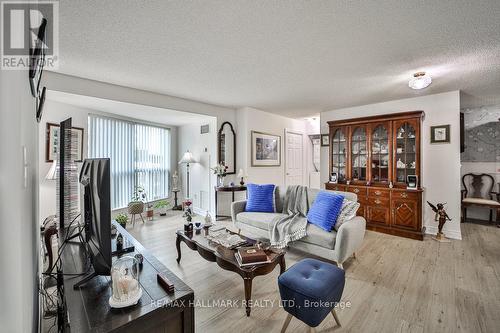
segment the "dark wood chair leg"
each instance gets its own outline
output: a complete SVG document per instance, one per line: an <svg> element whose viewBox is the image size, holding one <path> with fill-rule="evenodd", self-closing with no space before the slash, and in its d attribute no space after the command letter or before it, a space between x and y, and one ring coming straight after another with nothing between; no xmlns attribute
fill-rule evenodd
<svg viewBox="0 0 500 333"><path fill-rule="evenodd" d="M462 222L465 223L467 218L467 208L466 210L465 206L463 206L462 211Z"/></svg>
<svg viewBox="0 0 500 333"><path fill-rule="evenodd" d="M493 213L492 215L493 210L491 208L489 211L489 220L490 224L492 221L492 217Z"/></svg>
<svg viewBox="0 0 500 333"><path fill-rule="evenodd" d="M500 228L500 208L497 208L496 216L496 220L497 226L498 227Z"/></svg>

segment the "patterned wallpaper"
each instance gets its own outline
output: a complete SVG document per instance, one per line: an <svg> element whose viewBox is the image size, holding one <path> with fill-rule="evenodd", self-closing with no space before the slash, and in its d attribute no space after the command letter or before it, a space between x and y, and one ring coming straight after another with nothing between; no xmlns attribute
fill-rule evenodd
<svg viewBox="0 0 500 333"><path fill-rule="evenodd" d="M500 162L500 105L484 107L479 108L462 110L465 119L465 151L461 155L461 160L468 162Z"/></svg>

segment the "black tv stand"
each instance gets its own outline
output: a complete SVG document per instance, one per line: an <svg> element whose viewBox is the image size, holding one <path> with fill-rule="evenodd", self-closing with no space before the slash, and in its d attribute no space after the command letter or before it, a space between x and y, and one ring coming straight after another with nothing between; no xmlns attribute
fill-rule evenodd
<svg viewBox="0 0 500 333"><path fill-rule="evenodd" d="M103 333L140 332L194 333L194 294L192 289L188 286L166 267L125 230L121 226L117 225L118 230L128 242L123 242L129 246L134 246L135 250L128 255L139 253L143 256L143 267L139 270L140 277L139 282L143 291L143 298L136 305L116 310L110 308L109 301L111 294L111 286L109 276L98 275L93 268L86 276L76 277L68 272L84 272L87 268L87 260L84 247L76 242L68 242L61 251L61 259L58 265L58 332L99 332ZM157 273L163 274L175 285L175 293L167 293L157 281ZM60 234L59 241L64 240L63 234ZM46 324L53 325L52 320Z"/></svg>
<svg viewBox="0 0 500 333"><path fill-rule="evenodd" d="M80 288L80 287L88 282L92 279L100 275L94 272L85 277L81 280L73 285L73 289L76 290Z"/></svg>

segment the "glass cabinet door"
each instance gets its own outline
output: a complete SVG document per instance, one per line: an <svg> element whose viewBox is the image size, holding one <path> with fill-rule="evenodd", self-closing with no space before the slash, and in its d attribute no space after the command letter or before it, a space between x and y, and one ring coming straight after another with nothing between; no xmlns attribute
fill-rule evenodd
<svg viewBox="0 0 500 333"><path fill-rule="evenodd" d="M379 124L374 127L371 132L371 181L381 183L389 183L390 150L389 141L389 131L387 125Z"/></svg>
<svg viewBox="0 0 500 333"><path fill-rule="evenodd" d="M368 156L367 144L366 127L354 127L352 131L351 144L351 177L353 181L367 181L367 154Z"/></svg>
<svg viewBox="0 0 500 333"><path fill-rule="evenodd" d="M332 168L331 172L337 174L337 182L346 182L346 159L347 155L346 150L346 141L345 128L338 128L334 129L331 146L332 146L332 151L331 162Z"/></svg>
<svg viewBox="0 0 500 333"><path fill-rule="evenodd" d="M398 183L407 183L407 175L413 175L417 174L417 140L415 127L410 122L404 122L396 125L395 128L395 161L394 161L396 173L395 174L395 181Z"/></svg>

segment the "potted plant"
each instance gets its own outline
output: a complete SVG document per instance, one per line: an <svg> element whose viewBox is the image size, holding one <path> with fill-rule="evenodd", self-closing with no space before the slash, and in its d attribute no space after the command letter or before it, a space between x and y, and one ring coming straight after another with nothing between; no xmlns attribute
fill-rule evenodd
<svg viewBox="0 0 500 333"><path fill-rule="evenodd" d="M153 204L151 202L147 202L146 205L146 216L148 219L149 220L153 220L154 215L154 211Z"/></svg>
<svg viewBox="0 0 500 333"><path fill-rule="evenodd" d="M128 216L126 214L120 213L115 218L116 221L125 229L126 229L126 225L128 221Z"/></svg>
<svg viewBox="0 0 500 333"><path fill-rule="evenodd" d="M138 214L142 214L144 211L144 205L146 201L147 197L147 195L143 187L139 186L138 186L136 187L135 187L131 202L128 205L128 213L132 215Z"/></svg>
<svg viewBox="0 0 500 333"><path fill-rule="evenodd" d="M157 202L156 203L154 207L154 208L159 209L160 213L160 216L166 216L166 214L167 210L170 205L170 202L165 199L164 199Z"/></svg>

